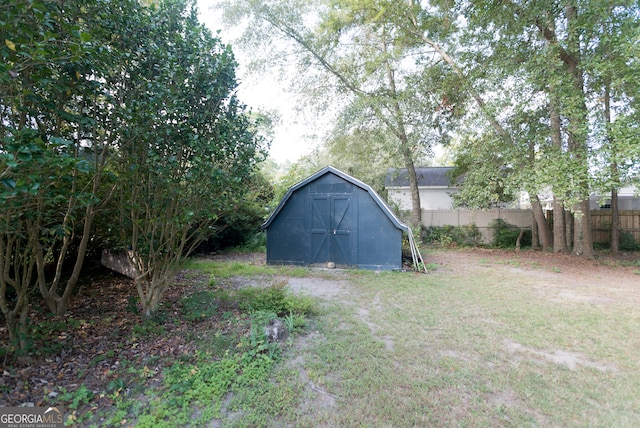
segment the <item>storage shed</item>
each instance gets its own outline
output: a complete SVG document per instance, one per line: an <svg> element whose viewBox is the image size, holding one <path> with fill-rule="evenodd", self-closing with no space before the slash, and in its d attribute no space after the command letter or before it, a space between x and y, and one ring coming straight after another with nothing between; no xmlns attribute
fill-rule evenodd
<svg viewBox="0 0 640 428"><path fill-rule="evenodd" d="M381 198L371 187L333 167L328 166L290 188L277 207L262 226L267 232L267 264L310 265L333 262L336 266L378 270L402 269L402 233L408 230L407 226L400 222Z"/></svg>

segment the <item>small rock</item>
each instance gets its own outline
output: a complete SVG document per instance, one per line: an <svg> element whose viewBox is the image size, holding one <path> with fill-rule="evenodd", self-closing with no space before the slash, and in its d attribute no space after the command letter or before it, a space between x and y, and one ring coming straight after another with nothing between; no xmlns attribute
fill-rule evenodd
<svg viewBox="0 0 640 428"><path fill-rule="evenodd" d="M288 332L286 328L283 323L278 319L274 319L276 320L271 321L269 325L265 326L265 334L268 342L272 342L283 341L288 338Z"/></svg>

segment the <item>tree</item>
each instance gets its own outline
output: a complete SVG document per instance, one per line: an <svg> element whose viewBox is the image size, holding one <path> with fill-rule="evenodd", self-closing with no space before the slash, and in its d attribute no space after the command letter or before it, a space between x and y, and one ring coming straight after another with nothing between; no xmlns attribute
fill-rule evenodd
<svg viewBox="0 0 640 428"><path fill-rule="evenodd" d="M597 157L600 145L593 138L593 122L589 119L592 103L587 84L604 64L596 59L591 51L607 38L599 23L612 19L620 23L620 16L637 16L630 3L621 3L615 6L616 13L609 14L601 12L609 10L603 3L596 1L579 1L559 3L510 1L506 2L483 1L471 3L464 11L469 24L465 39L473 43L474 48L469 50L471 62L482 66L481 76L492 75L508 87L512 81L523 81L530 86L532 96L526 98L538 103L539 108L545 105L549 108L546 136L553 144L539 140L535 157L535 169L544 173L545 180L539 182L539 187L548 186L564 207L574 213L573 253L593 257L588 196L594 184L590 166ZM556 231L556 249L563 250L559 227ZM554 218L558 227L562 218L558 211ZM625 56L625 61L629 61L630 56Z"/></svg>
<svg viewBox="0 0 640 428"><path fill-rule="evenodd" d="M415 171L415 161L447 133L441 129L446 115L437 114L438 110L451 108L451 104L443 100L455 100L455 94L441 84L433 85L444 71L431 57L420 41L402 29L405 8L416 8L411 2L392 2L384 0L352 1L345 0L316 3L311 9L307 2L277 0L273 1L258 0L241 4L226 1L224 6L232 21L250 17L249 32L263 44L274 38L273 28L286 40L294 42L298 48L295 52L302 69L297 85L306 96L320 95L340 106L342 123L350 123L351 129L343 136L333 134L335 142L358 135L384 135L390 138L381 148L397 162L401 162L408 172L412 196L412 220L418 225L421 220L420 199Z"/></svg>
<svg viewBox="0 0 640 428"><path fill-rule="evenodd" d="M94 14L96 4L92 2L68 2L18 1L1 7L4 18L0 24L0 37L4 42L0 47L0 176L2 180L0 222L0 305L8 325L11 338L19 350L25 350L29 296L34 284L39 289L50 311L59 315L63 314L77 282L90 236L91 224L96 207L95 190L99 187L109 145L110 134L98 125L95 107L104 95L99 80L111 59L102 49L104 39L95 40L88 23L107 17L110 9L100 6L100 14ZM62 276L63 264L72 264L71 276Z"/></svg>
<svg viewBox="0 0 640 428"><path fill-rule="evenodd" d="M122 137L114 168L119 187L114 197L118 220L117 239L121 249L125 249L136 270L135 282L145 316L152 316L177 269L194 248L213 231L215 223L227 213L237 209L258 161L262 158L261 140L256 137L244 108L233 94L237 85L235 77L235 61L230 47L225 46L198 22L196 9L192 2L178 0L161 3L157 9L151 9L145 19L144 32L136 36L137 49L128 64L121 103L126 106L127 119L119 131Z"/></svg>
<svg viewBox="0 0 640 428"><path fill-rule="evenodd" d="M605 192L610 192L612 218L611 233L611 252L619 252L620 238L618 204L618 192L620 188L632 182L638 175L637 165L640 153L637 142L639 138L640 113L636 107L640 88L637 77L640 70L638 62L631 59L638 57L637 37L640 32L638 21L638 8L631 3L626 3L625 7L617 6L613 4L604 5L604 17L596 20L593 25L591 37L597 40L587 51L591 70L587 83L591 93L591 100L594 105L590 116L595 128L593 137L599 145L596 160L599 167L596 176L600 188Z"/></svg>

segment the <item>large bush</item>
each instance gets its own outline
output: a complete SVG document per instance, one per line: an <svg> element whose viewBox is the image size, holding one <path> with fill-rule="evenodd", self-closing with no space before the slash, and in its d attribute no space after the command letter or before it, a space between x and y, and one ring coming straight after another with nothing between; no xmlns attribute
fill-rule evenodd
<svg viewBox="0 0 640 428"><path fill-rule="evenodd" d="M482 235L478 227L474 223L463 226L451 226L453 225L438 226L422 227L421 238L423 242L428 243L437 244L445 247L452 246L479 246L482 242Z"/></svg>
<svg viewBox="0 0 640 428"><path fill-rule="evenodd" d="M226 214L210 229L207 237L197 249L196 252L212 252L222 250L231 247L244 247L257 250L266 247L266 238L260 227L270 212L269 206L274 194L273 186L269 182L262 174L256 174L249 184L249 188L241 204L237 204L232 211Z"/></svg>
<svg viewBox="0 0 640 428"><path fill-rule="evenodd" d="M512 248L516 246L517 240L521 230L520 228L505 221L505 220L499 218L492 221L489 226L493 233L492 246L499 248ZM520 242L520 247L531 246L532 241L531 230L527 228L524 232Z"/></svg>

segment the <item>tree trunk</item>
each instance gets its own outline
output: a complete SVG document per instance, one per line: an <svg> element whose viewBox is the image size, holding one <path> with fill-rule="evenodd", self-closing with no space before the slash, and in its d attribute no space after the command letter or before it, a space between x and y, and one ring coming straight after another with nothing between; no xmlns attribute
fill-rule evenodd
<svg viewBox="0 0 640 428"><path fill-rule="evenodd" d="M412 221L414 227L420 227L422 223L421 216L421 204L417 176L414 163L410 156L406 156L405 159L405 164L408 172L409 184L411 190L412 204Z"/></svg>
<svg viewBox="0 0 640 428"><path fill-rule="evenodd" d="M620 248L620 233L619 224L620 222L619 213L618 192L614 187L611 191L611 213L612 217L611 232L611 237L610 248L611 252L615 253L619 252Z"/></svg>
<svg viewBox="0 0 640 428"><path fill-rule="evenodd" d="M534 17L531 23L537 27L541 35L558 54L558 58L565 66L566 74L571 82L571 92L565 90L561 93L556 92L561 89L550 86L550 117L554 144L557 145L558 130L560 114L556 102L562 95L565 104L571 106L564 111L567 122L568 146L567 151L579 168L578 175L572 178L576 181L575 190L583 194L585 201L576 204L574 211L583 215L574 216L575 227L573 236L574 254L578 254L593 258L593 244L591 227L589 215L589 190L588 177L589 173L587 136L588 122L588 111L586 103L587 97L584 86L584 77L581 65L581 39L579 35L580 27L578 23L578 9L575 2L567 2L563 4L566 21L566 46L561 45L553 20L547 21ZM521 14L523 10L514 5L516 14Z"/></svg>
<svg viewBox="0 0 640 428"><path fill-rule="evenodd" d="M553 252L568 252L567 241L565 231L565 218L563 205L554 195L553 206ZM559 153L562 152L562 132L561 121L553 88L551 83L549 93L549 101L551 137L552 145Z"/></svg>
<svg viewBox="0 0 640 428"><path fill-rule="evenodd" d="M392 96L392 105L395 124L389 123L389 128L392 129L399 140L401 145L400 149L404 163L408 173L408 179L411 193L412 203L412 226L418 228L422 225L421 212L421 204L417 177L410 142L406 131L403 111L398 101L395 77L393 69L388 60L385 63L386 73L390 91ZM387 49L386 43L383 43L383 48L386 53Z"/></svg>
<svg viewBox="0 0 640 428"><path fill-rule="evenodd" d="M518 236L516 240L516 250L519 251L521 247L521 240L525 230L523 229L521 229Z"/></svg>
<svg viewBox="0 0 640 428"><path fill-rule="evenodd" d="M32 256L27 255L31 247L24 242L26 254L20 247L22 243L17 233L9 232L0 237L0 309L4 317L9 335L10 344L19 354L27 349L27 328L29 304L29 282L32 275L33 267ZM15 303L10 302L7 298L7 290L10 286L15 292Z"/></svg>
<svg viewBox="0 0 640 428"><path fill-rule="evenodd" d="M532 249L537 250L541 249L541 246L538 233L537 221L535 217L535 214L532 209Z"/></svg>
<svg viewBox="0 0 640 428"><path fill-rule="evenodd" d="M606 80L604 91L604 111L605 121L607 125L607 138L610 146L611 156L612 157L611 168L612 181L615 183L611 190L611 203L610 203L612 219L610 242L610 248L611 252L615 253L619 252L620 246L619 213L618 194L618 190L616 186L620 181L620 178L618 168L618 164L616 159L617 155L613 142L609 133L610 132L611 118L611 107L610 109L611 95L610 82Z"/></svg>
<svg viewBox="0 0 640 428"><path fill-rule="evenodd" d="M555 252L568 253L567 235L566 218L563 204L554 197L553 206L553 251Z"/></svg>
<svg viewBox="0 0 640 428"><path fill-rule="evenodd" d="M44 260L40 258L38 272L41 294L52 313L58 316L64 315L69 302L80 277L90 239L92 236L92 227L94 218L96 214L96 204L88 204L85 209L85 214L83 218L83 227L79 245L75 256L75 260L72 272L70 276L66 281L62 295L58 295L64 261L68 258L68 252L72 236L65 236L63 243L58 254L58 261L56 265L56 273L49 287L46 286L47 282L44 269ZM98 157L94 161L96 171L92 179L92 192L95 196L98 192L102 181L102 170L105 164L107 155L107 144ZM72 205L76 201L70 201L69 211L65 217L65 224L72 210Z"/></svg>
<svg viewBox="0 0 640 428"><path fill-rule="evenodd" d="M538 231L538 235L540 239L542 245L543 251L551 251L552 247L552 237L551 230L547 222L537 195L535 195L531 201L533 214L536 221Z"/></svg>
<svg viewBox="0 0 640 428"><path fill-rule="evenodd" d="M590 207L590 203L588 199L580 203L576 208L576 214L574 217L574 240L573 255L584 256L588 258L594 258L593 245L592 241Z"/></svg>
<svg viewBox="0 0 640 428"><path fill-rule="evenodd" d="M568 251L573 248L574 242L573 237L575 224L574 219L574 215L568 210L564 210L565 228L565 238L567 246Z"/></svg>
<svg viewBox="0 0 640 428"><path fill-rule="evenodd" d="M28 293L21 293L18 297L18 301L13 309L10 309L3 295L1 299L2 301L0 305L6 324L9 335L9 341L15 352L21 353L25 351L27 347L27 337L28 305Z"/></svg>

